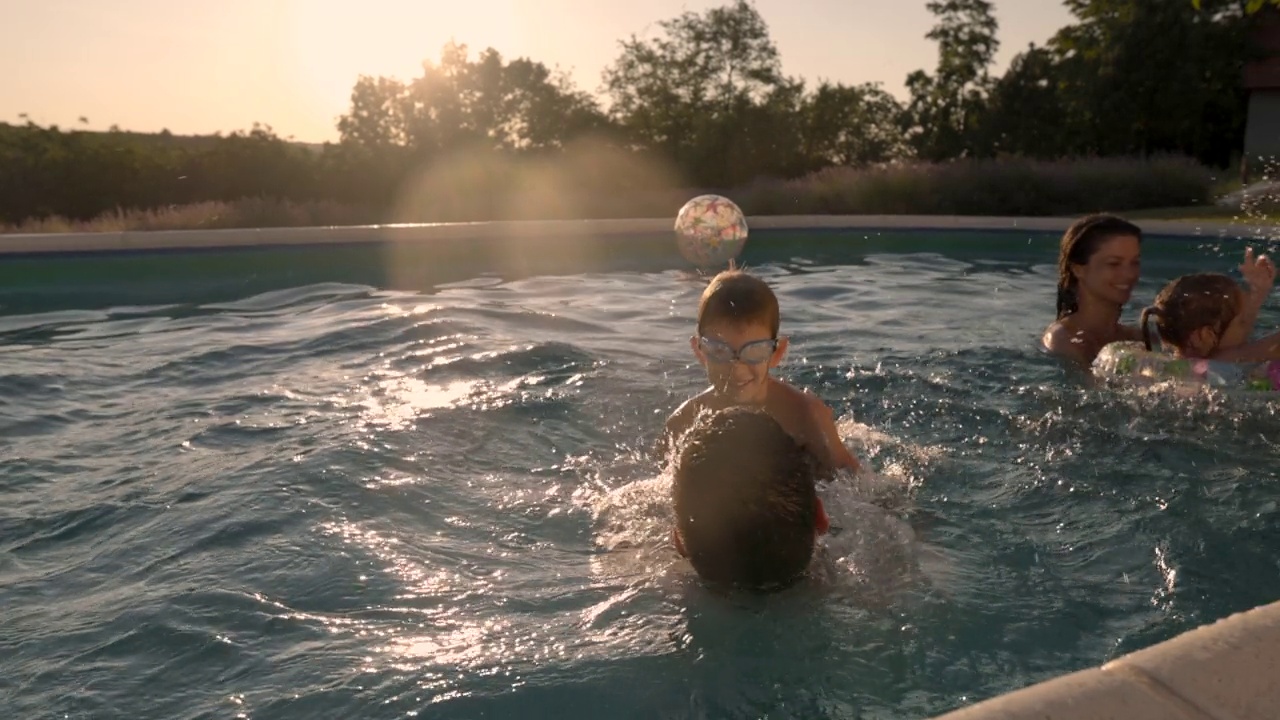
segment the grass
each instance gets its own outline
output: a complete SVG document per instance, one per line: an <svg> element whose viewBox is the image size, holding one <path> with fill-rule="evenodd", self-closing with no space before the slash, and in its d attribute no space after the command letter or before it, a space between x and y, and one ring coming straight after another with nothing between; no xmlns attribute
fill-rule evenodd
<svg viewBox="0 0 1280 720"><path fill-rule="evenodd" d="M1226 222L1241 224L1263 225L1280 224L1280 209L1273 209L1269 211L1250 210L1250 211L1212 206L1194 206L1186 207L1155 208L1133 211L1125 214L1131 220L1160 220Z"/></svg>
<svg viewBox="0 0 1280 720"><path fill-rule="evenodd" d="M1134 219L1229 220L1252 224L1280 221L1280 202L1243 211L1219 208L1211 202L1223 186L1208 169L1180 157L1158 157L1149 159L1099 158L1048 162L1017 159L970 160L941 163L900 163L871 168L834 167L793 180L764 179L736 189L714 190L735 199L748 215L814 214L866 214L1072 216L1098 211L1118 212ZM0 233L112 232L129 231L358 225L362 224L530 219L672 217L687 197L706 191L652 183L630 191L582 191L566 183L550 191L534 182L509 182L497 188L494 173L449 173L447 182L406 202L401 198L389 209L364 208L329 201L307 202L251 197L231 202L214 201L151 209L122 209L83 221L49 216L0 227Z"/></svg>

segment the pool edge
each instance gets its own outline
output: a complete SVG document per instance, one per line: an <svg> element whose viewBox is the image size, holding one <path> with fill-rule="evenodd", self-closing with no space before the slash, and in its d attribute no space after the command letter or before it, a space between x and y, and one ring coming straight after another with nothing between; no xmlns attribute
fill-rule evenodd
<svg viewBox="0 0 1280 720"><path fill-rule="evenodd" d="M672 218L641 218L600 220L493 221L487 222L188 230L130 231L91 233L37 233L0 235L0 255L11 254L130 251L164 249L229 248L264 246L380 242L422 242L473 238L602 237L639 233L672 232ZM1061 217L866 215L808 215L804 216L753 216L747 219L750 228L762 230L799 230L832 229L878 231L909 230L936 230L1062 232L1077 218ZM1280 226L1243 224L1224 222L1138 221L1144 232L1152 236L1229 238L1233 239L1266 238L1280 232Z"/></svg>
<svg viewBox="0 0 1280 720"><path fill-rule="evenodd" d="M1067 674L935 717L934 720L1092 720L1102 718L1123 718L1127 720L1257 720L1274 717L1280 702L1280 684L1273 680L1280 675L1280 601L1244 611L1184 633L1165 642L1126 655L1100 666Z"/></svg>

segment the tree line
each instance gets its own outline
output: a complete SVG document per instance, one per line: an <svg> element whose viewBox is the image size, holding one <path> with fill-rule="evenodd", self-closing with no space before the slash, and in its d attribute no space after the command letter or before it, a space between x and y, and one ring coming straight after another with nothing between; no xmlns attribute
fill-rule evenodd
<svg viewBox="0 0 1280 720"><path fill-rule="evenodd" d="M836 166L861 167L901 161L943 162L964 158L1054 159L1180 155L1222 169L1239 160L1247 105L1240 75L1252 51L1245 39L1263 4L1280 5L1280 0L1064 0L1074 20L1042 45L1030 45L1017 54L1002 75L992 73L1000 31L989 0L932 0L926 4L936 21L926 36L938 46L936 64L906 77L907 99L900 101L877 84L809 83L786 75L766 23L750 0L733 0L726 5L665 20L654 38L625 38L603 77L603 97L595 97L535 59L507 59L492 47L473 55L465 45L450 44L413 79L361 76L353 87L349 109L338 121L339 142L313 147L287 142L266 125L215 137L187 138L119 132L96 133L27 124L0 124L0 221L55 215L83 219L117 208L142 208L247 197L334 201L373 208L387 204L415 177L434 167L485 167L487 162L551 164L585 147L665 168L664 182L703 188L735 188L765 178L790 180ZM654 175L625 179L612 167L580 178L584 190L657 182Z"/></svg>

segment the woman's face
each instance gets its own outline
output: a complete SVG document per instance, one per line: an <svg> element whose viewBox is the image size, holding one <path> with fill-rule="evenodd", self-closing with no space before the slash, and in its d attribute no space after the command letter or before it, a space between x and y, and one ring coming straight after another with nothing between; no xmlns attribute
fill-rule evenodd
<svg viewBox="0 0 1280 720"><path fill-rule="evenodd" d="M1115 235L1103 240L1084 264L1072 264L1071 269L1079 284L1080 296L1089 295L1097 299L1122 306L1128 302L1140 275L1140 256L1141 246L1138 237L1126 235Z"/></svg>

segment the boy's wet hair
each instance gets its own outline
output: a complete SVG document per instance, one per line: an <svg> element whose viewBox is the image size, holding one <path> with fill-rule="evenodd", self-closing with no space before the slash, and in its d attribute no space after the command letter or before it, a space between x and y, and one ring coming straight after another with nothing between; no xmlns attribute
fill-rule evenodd
<svg viewBox="0 0 1280 720"><path fill-rule="evenodd" d="M717 274L702 294L698 308L697 329L701 335L709 325L724 323L734 325L741 325L758 322L770 327L772 337L777 337L780 325L780 315L779 304L775 294L766 282L740 269L731 269Z"/></svg>
<svg viewBox="0 0 1280 720"><path fill-rule="evenodd" d="M1060 242L1060 252L1058 265L1059 275L1057 297L1057 319L1061 319L1078 311L1078 280L1071 271L1071 265L1085 265L1100 248L1104 241L1116 237L1136 237L1141 243L1142 233L1139 227L1117 216L1105 214L1095 214L1078 219L1065 232Z"/></svg>
<svg viewBox="0 0 1280 720"><path fill-rule="evenodd" d="M1153 348L1148 327L1149 318L1154 317L1159 335L1164 342L1180 349L1185 348L1196 331L1206 327L1212 328L1220 338L1227 327L1240 311L1240 288L1229 276L1212 273L1201 273L1182 276L1167 284L1157 296L1152 305L1143 309L1140 318L1144 344L1148 352Z"/></svg>
<svg viewBox="0 0 1280 720"><path fill-rule="evenodd" d="M819 504L814 483L818 470L811 456L770 416L752 408L736 407L703 416L684 437L675 458L673 492L676 525L689 560L701 578L715 586L767 592L787 588L805 574L813 553Z"/></svg>

